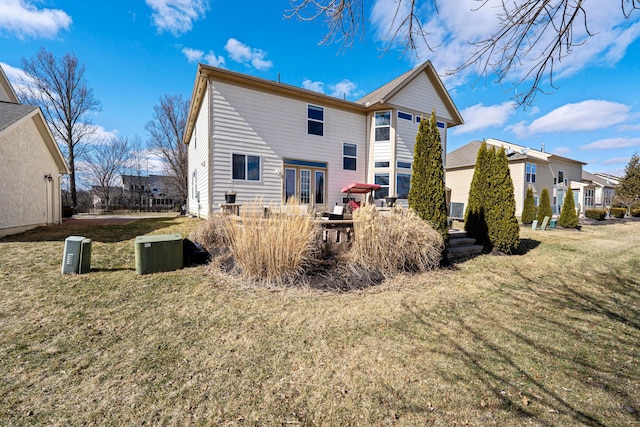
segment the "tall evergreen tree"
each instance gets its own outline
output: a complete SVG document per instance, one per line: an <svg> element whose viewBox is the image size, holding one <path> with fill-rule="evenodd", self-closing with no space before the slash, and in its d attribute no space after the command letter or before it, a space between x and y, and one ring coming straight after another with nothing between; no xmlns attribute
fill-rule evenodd
<svg viewBox="0 0 640 427"><path fill-rule="evenodd" d="M508 163L508 159L504 148L500 148L499 150L491 149L492 172L489 178L491 184L492 192L491 197L486 199L486 207L485 207L489 238L492 249L509 254L516 250L520 242L519 235L519 225L515 213L515 207L514 186L510 174Z"/></svg>
<svg viewBox="0 0 640 427"><path fill-rule="evenodd" d="M408 203L410 208L414 209L421 218L429 222L432 227L441 233L446 243L448 236L447 210L446 201L442 147L440 135L437 125L435 110L433 110L429 120L422 120L419 126L414 147L414 156L412 170L411 184L408 197Z"/></svg>
<svg viewBox="0 0 640 427"><path fill-rule="evenodd" d="M529 187L526 193L523 210L521 216L521 220L523 224L531 224L536 217L536 210L533 189Z"/></svg>
<svg viewBox="0 0 640 427"><path fill-rule="evenodd" d="M636 151L632 156L629 162L625 168L625 176L621 179L619 184L616 189L616 199L624 204L629 205L639 200L640 200L640 157Z"/></svg>
<svg viewBox="0 0 640 427"><path fill-rule="evenodd" d="M468 205L465 214L465 230L470 237L475 238L477 243L483 246L487 250L491 250L487 224L485 216L486 201L491 191L489 177L491 173L491 154L485 141L483 141L477 153L476 162L468 198Z"/></svg>
<svg viewBox="0 0 640 427"><path fill-rule="evenodd" d="M571 187L569 187L567 191L567 195L564 199L564 202L561 213L558 219L558 225L562 227L569 228L576 228L578 224L578 216L575 208L575 204Z"/></svg>
<svg viewBox="0 0 640 427"><path fill-rule="evenodd" d="M541 193L540 204L538 209L537 220L541 224L545 217L553 218L551 217L553 216L550 201L550 197L547 188L544 188Z"/></svg>

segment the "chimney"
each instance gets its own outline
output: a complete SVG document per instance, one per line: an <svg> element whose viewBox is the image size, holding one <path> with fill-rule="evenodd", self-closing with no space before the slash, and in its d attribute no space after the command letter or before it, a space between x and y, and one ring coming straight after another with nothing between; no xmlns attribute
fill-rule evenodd
<svg viewBox="0 0 640 427"><path fill-rule="evenodd" d="M544 152L545 152L545 145L543 142L541 146L541 151Z"/></svg>

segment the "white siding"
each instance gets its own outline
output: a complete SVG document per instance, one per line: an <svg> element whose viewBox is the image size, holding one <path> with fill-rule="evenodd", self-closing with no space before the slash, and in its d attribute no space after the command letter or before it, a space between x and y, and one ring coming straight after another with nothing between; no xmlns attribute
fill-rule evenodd
<svg viewBox="0 0 640 427"><path fill-rule="evenodd" d="M422 113L428 116L435 107L436 115L440 121L450 121L452 118L439 95L436 91L433 85L425 73L422 73L417 76L399 92L389 100L390 103L400 107L408 109Z"/></svg>
<svg viewBox="0 0 640 427"><path fill-rule="evenodd" d="M211 209L209 202L210 198L209 173L209 110L209 91L204 96L201 110L197 118L188 148L188 192L187 203L189 213L202 217L208 217ZM194 174L196 170L197 184L197 190L199 194L199 200L194 193L194 184L193 180Z"/></svg>
<svg viewBox="0 0 640 427"><path fill-rule="evenodd" d="M365 115L336 109L317 103L313 103L324 108L324 136L307 135L307 101L266 93L219 82L212 82L213 119L212 140L213 149L212 178L212 194L214 207L223 202L225 190L231 185L231 157L233 153L261 156L261 181L233 181L238 203L247 203L259 197L267 204L279 205L282 201L283 185L282 178L275 172L283 169L283 159L287 158L327 163L327 205L332 205L342 201L341 188L352 182L365 180L367 156L365 138ZM344 171L342 167L342 147L343 141L358 144L357 171Z"/></svg>
<svg viewBox="0 0 640 427"><path fill-rule="evenodd" d="M410 121L399 118L396 120L397 126L397 130L396 135L397 139L396 150L396 160L399 161L412 162L413 159L415 140L419 124L414 122L416 120Z"/></svg>

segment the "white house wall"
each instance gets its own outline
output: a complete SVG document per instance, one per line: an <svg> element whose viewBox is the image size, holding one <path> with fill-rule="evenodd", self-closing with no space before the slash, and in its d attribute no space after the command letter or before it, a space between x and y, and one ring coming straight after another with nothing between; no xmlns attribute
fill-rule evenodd
<svg viewBox="0 0 640 427"><path fill-rule="evenodd" d="M209 145L210 141L209 134L209 94L208 90L204 97L200 112L197 118L193 133L189 142L188 151L188 163L189 167L188 180L188 211L191 213L201 217L207 217L210 211L209 198ZM193 181L195 171L196 182Z"/></svg>
<svg viewBox="0 0 640 427"><path fill-rule="evenodd" d="M61 202L59 170L44 142L32 118L25 118L4 131L0 137L0 198L2 202L0 206L0 237L21 232L42 225L61 222ZM50 175L52 180L47 180L44 175Z"/></svg>
<svg viewBox="0 0 640 427"><path fill-rule="evenodd" d="M365 115L329 107L321 102L313 103L324 108L324 136L307 135L307 101L240 87L226 83L211 81L212 101L212 146L213 154L212 175L212 199L214 207L224 202L224 192L232 185L237 194L237 203L248 203L260 196L265 204L281 204L283 196L283 183L278 171L282 171L284 158L310 161L327 162L328 166L326 177L327 205L342 204L343 194L339 191L349 183L364 180L366 176L367 154L365 139ZM261 181L231 181L231 161L233 153L261 156ZM342 170L342 142L357 144L357 171L346 171Z"/></svg>

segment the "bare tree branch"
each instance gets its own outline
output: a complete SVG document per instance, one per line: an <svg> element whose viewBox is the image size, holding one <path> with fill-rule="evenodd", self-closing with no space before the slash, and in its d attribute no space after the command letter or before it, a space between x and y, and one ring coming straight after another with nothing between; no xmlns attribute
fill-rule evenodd
<svg viewBox="0 0 640 427"><path fill-rule="evenodd" d="M129 145L126 138L114 137L113 138L94 145L92 150L87 159L87 168L89 179L92 183L95 191L97 191L106 205L110 207L111 193L112 186L115 186L116 177L123 172L129 158Z"/></svg>
<svg viewBox="0 0 640 427"><path fill-rule="evenodd" d="M52 130L53 134L66 158L70 171L70 188L73 206L77 206L76 183L76 159L79 146L87 142L87 137L93 133L95 129L91 124L88 116L89 112L100 110L100 103L94 98L92 89L87 86L85 78L85 68L73 53L68 53L58 60L52 53L43 48L30 59L22 59L22 69L33 78L30 82L25 82L26 92L22 94L21 99L23 103L39 106Z"/></svg>

